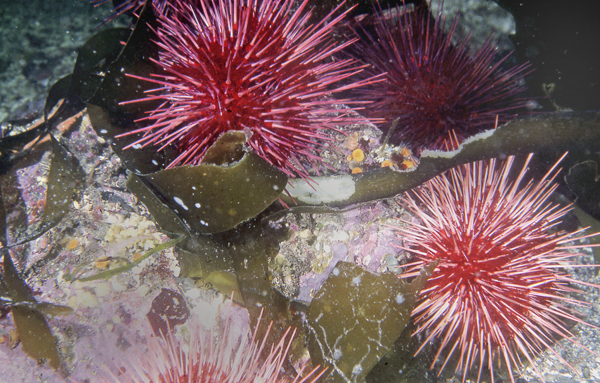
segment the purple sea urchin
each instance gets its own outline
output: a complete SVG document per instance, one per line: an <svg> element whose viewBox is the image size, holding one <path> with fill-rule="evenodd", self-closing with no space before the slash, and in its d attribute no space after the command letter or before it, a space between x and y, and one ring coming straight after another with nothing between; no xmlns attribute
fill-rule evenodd
<svg viewBox="0 0 600 383"><path fill-rule="evenodd" d="M506 57L496 61L495 47L491 36L477 52L470 52L468 35L453 43L457 21L455 17L448 34L444 33L444 19L441 15L434 21L425 9L407 10L396 8L395 12L384 13L381 9L375 11L374 35L367 27L360 27L355 32L361 39L349 49L351 56L361 59L369 67L359 74L359 79L384 73L385 81L361 89L357 97L374 103L367 110L367 116L382 119L381 130L389 133L394 120L398 119L397 125L391 133L390 140L393 144L404 143L417 153L424 149L445 149L445 143L453 134L460 140L480 131L493 128L497 117L502 124L514 116L516 110L526 105L527 99L515 97L524 89L519 82L527 73L528 63L506 70L500 68Z"/></svg>

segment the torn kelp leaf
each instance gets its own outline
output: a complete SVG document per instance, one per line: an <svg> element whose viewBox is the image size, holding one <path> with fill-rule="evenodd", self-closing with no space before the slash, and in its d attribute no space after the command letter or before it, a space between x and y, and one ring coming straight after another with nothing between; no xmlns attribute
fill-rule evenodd
<svg viewBox="0 0 600 383"><path fill-rule="evenodd" d="M62 316L71 314L74 311L71 307L62 305L58 305L45 302L39 302L35 303L29 302L16 302L11 306L15 307L22 306L26 306L31 309L35 309L47 317Z"/></svg>
<svg viewBox="0 0 600 383"><path fill-rule="evenodd" d="M237 278L233 270L233 262L229 251L225 245L222 245L220 241L210 236L200 236L196 238L191 238L185 243L178 247L177 252L177 257L181 271L179 276L194 280L195 284L200 287L216 290L229 297L233 291L234 294L233 299L237 302L243 304L238 283Z"/></svg>
<svg viewBox="0 0 600 383"><path fill-rule="evenodd" d="M46 98L43 113L46 120L48 120L51 114L52 109L58 105L60 101L68 97L73 75L69 73L69 75L63 77L56 81L50 89Z"/></svg>
<svg viewBox="0 0 600 383"><path fill-rule="evenodd" d="M41 118L33 122L32 127L22 133L2 139L9 149L4 152L7 155L0 160L0 162L4 161L0 166L4 166L0 175L8 173L16 163L19 168L27 167L36 163L40 160L42 154L48 150L49 145L48 132L54 127L51 123L60 123L62 129L66 131L81 123L82 113L77 113L65 119L55 119L53 114L50 122L46 122Z"/></svg>
<svg viewBox="0 0 600 383"><path fill-rule="evenodd" d="M134 174L130 174L126 184L127 188L147 207L150 213L163 232L186 234L192 235L189 232L187 227L175 213L164 203L160 200L140 177Z"/></svg>
<svg viewBox="0 0 600 383"><path fill-rule="evenodd" d="M8 251L4 251L4 258L3 262L4 270L4 282L7 289L8 295L12 301L21 302L36 302L36 301L26 283L20 277L15 267L11 257Z"/></svg>
<svg viewBox="0 0 600 383"><path fill-rule="evenodd" d="M72 98L76 97L82 102L87 102L96 92L100 84L103 80L103 73L118 57L123 49L122 43L128 39L131 33L130 29L126 28L112 28L98 33L90 38L79 51L72 75L72 79L67 98Z"/></svg>
<svg viewBox="0 0 600 383"><path fill-rule="evenodd" d="M126 40L132 31L126 28L114 28L99 32L90 38L79 50L77 58L72 74L62 78L55 83L50 90L44 108L44 116L48 119L51 109L56 106L61 99L66 100L57 114L66 119L85 108L85 103L93 96L103 79L103 73L106 69L118 56L123 48L121 42ZM61 118L57 125L63 122Z"/></svg>
<svg viewBox="0 0 600 383"><path fill-rule="evenodd" d="M107 30L99 33L86 42L79 52L73 73L58 80L50 89L44 109L44 121L38 125L22 133L0 139L0 175L8 172L17 161L27 155L29 151L36 143L53 129L85 108L85 101L94 93L101 79L101 73L109 63L113 61L122 49L121 41L127 38L130 33L126 28ZM46 201L46 209L40 225L33 229L29 229L26 238L21 239L19 244L36 238L60 221L67 207L60 202L69 194L69 190L74 191L73 183L77 184L83 180L82 171L75 159L52 138L51 142L53 153L52 165L48 183L48 193ZM5 244L5 220L1 219L0 226L2 232L0 240ZM51 110L61 101L63 101L55 112L50 116ZM71 196L67 196L68 204Z"/></svg>
<svg viewBox="0 0 600 383"><path fill-rule="evenodd" d="M52 227L66 214L71 205L73 199L80 193L85 181L85 174L77 159L69 152L52 136L52 153L50 170L48 176L48 185L45 209L42 218L42 222L53 222Z"/></svg>
<svg viewBox="0 0 600 383"><path fill-rule="evenodd" d="M244 145L247 141L246 134L240 131L230 131L225 133L210 147L209 147L203 157L202 161L204 164L227 165L242 160L244 153Z"/></svg>
<svg viewBox="0 0 600 383"><path fill-rule="evenodd" d="M25 146L32 144L38 140L49 131L49 125L42 123L31 129L19 134L0 138L0 175L5 174L10 171L13 165L20 159L27 155L27 151L23 150Z"/></svg>
<svg viewBox="0 0 600 383"><path fill-rule="evenodd" d="M67 95L72 76L68 75L57 81L51 88L48 96L46 100L46 107L44 113L44 121L21 133L0 138L0 175L5 174L10 171L13 165L22 158L26 157L29 152L35 145L40 140L54 127L60 124L66 118L59 118L58 116L63 114L64 110L63 104L48 120L49 111ZM35 122L29 118L24 120L18 121L10 123L22 127ZM70 110L69 113L76 114L79 110ZM83 103L80 108L83 110ZM25 150L26 146L29 149Z"/></svg>
<svg viewBox="0 0 600 383"><path fill-rule="evenodd" d="M366 383L412 383L416 382L423 383L435 383L439 380L435 372L431 370L430 366L436 359L437 350L427 345L418 355L414 355L421 345L420 339L412 336L416 328L411 321L391 348L389 352L383 356L366 377ZM482 383L486 381L484 376ZM432 341L431 345L436 344Z"/></svg>
<svg viewBox="0 0 600 383"><path fill-rule="evenodd" d="M4 280L8 293L9 297L12 301L11 309L13 317L21 342L23 350L31 357L37 360L42 359L48 360L49 365L56 370L59 367L61 362L57 349L57 344L56 340L52 334L44 316L36 307L37 302L33 296L28 286L19 276L8 251L4 251L4 259L3 263L4 269Z"/></svg>
<svg viewBox="0 0 600 383"><path fill-rule="evenodd" d="M150 77L150 73L160 73L161 69L150 58L157 58L157 45L153 42L156 38L150 26L156 23L151 4L143 8L134 29L120 55L108 68L103 81L95 95L88 101L88 111L92 125L99 136L107 140L126 168L140 174L152 173L162 169L175 158L173 150L170 146L160 151L152 145L127 149L123 149L139 139L141 135L137 134L114 138L116 136L144 126L142 122L136 124L135 120L146 116L146 111L155 109L160 104L152 101L120 105L121 102L146 98L144 91L157 87L147 81L138 80L125 74L132 74L142 77Z"/></svg>
<svg viewBox="0 0 600 383"><path fill-rule="evenodd" d="M30 307L25 305L13 305L12 308L13 319L20 339L23 350L31 357L37 360L47 360L49 365L56 370L60 365L61 361L56 346L56 340L52 334L43 314L36 309Z"/></svg>
<svg viewBox="0 0 600 383"><path fill-rule="evenodd" d="M202 285L203 288L212 289L219 292L225 296L230 297L234 301L242 305L246 305L240 292L241 290L239 285L237 276L233 272L221 271L217 270L210 273L203 279L204 285Z"/></svg>
<svg viewBox="0 0 600 383"><path fill-rule="evenodd" d="M540 114L515 120L497 129L480 133L465 141L458 150L450 152L424 151L417 168L408 171L398 172L385 168L350 176L320 177L312 177L310 181L324 186L326 192L315 191L308 185L306 180L291 179L287 190L299 205L316 205L343 206L390 197L415 187L451 168L465 163L492 158L504 158L510 155L545 152L584 151L600 150L600 112L573 112ZM282 194L281 199L290 206L294 206L292 199Z"/></svg>
<svg viewBox="0 0 600 383"><path fill-rule="evenodd" d="M158 58L158 48L154 41L156 37L151 26L156 24L156 18L152 10L153 6L149 4L144 6L133 30L129 35L125 45L122 49L117 59L108 66L105 78L95 94L88 102L94 105L98 105L111 111L119 109L126 114L140 117L144 115L146 107L136 104L119 105L119 102L145 98L145 91L156 86L127 76L126 73L149 78L151 73L157 73L160 68L150 60Z"/></svg>
<svg viewBox="0 0 600 383"><path fill-rule="evenodd" d="M578 206L596 219L600 219L600 176L598 172L598 165L596 161L589 161L582 162L571 167L565 177L565 181L570 189L576 196L576 202Z"/></svg>
<svg viewBox="0 0 600 383"><path fill-rule="evenodd" d="M255 218L227 232L214 236L222 245L227 247L230 255L242 298L250 316L252 325L257 327L257 338L260 339L264 337L267 329L259 325L259 318L262 314L262 320L267 323L275 323L268 335L268 343L275 344L283 335L285 330L290 326L289 301L272 288L263 233L263 228L260 218Z"/></svg>
<svg viewBox="0 0 600 383"><path fill-rule="evenodd" d="M51 164L48 176L48 184L45 207L40 224L32 228L28 228L24 238L19 238L13 246L27 242L36 239L50 229L58 224L68 211L74 198L80 193L84 185L85 175L76 158L61 145L58 142L52 135L51 137L51 145L52 149Z"/></svg>
<svg viewBox="0 0 600 383"><path fill-rule="evenodd" d="M3 276L1 274L0 276L0 319L3 319L10 311L10 307L9 302L11 301L9 297L8 296L8 291L5 284L3 280Z"/></svg>
<svg viewBox="0 0 600 383"><path fill-rule="evenodd" d="M260 218L255 218L236 227L226 232L213 235L204 235L193 238L182 244L184 248L178 248L177 255L181 271L180 276L194 279L196 284L206 288L213 288L228 296L234 293L233 299L245 305L248 309L252 324L256 325L262 311L262 320L268 323L272 321L275 323L269 334L268 341L277 342L291 323L287 321L289 317L289 301L274 291L271 285L266 252L263 236L263 230ZM262 338L266 330L265 326L258 326L258 338Z"/></svg>
<svg viewBox="0 0 600 383"><path fill-rule="evenodd" d="M131 117L118 111L109 112L108 110L92 104L88 104L88 113L93 127L98 135L104 138L110 143L112 148L123 163L124 167L137 174L149 174L164 169L172 157L174 152L170 146L158 152L155 146L137 147L125 150L124 147L135 141L133 135L116 138L113 137L136 127Z"/></svg>
<svg viewBox="0 0 600 383"><path fill-rule="evenodd" d="M153 174L139 177L158 198L181 218L193 233L216 233L225 231L257 215L275 201L283 191L287 181L286 175L255 154L247 152L242 160L230 166L220 166L212 165L184 166L163 170Z"/></svg>
<svg viewBox="0 0 600 383"><path fill-rule="evenodd" d="M414 281L409 284L401 280L393 273L373 274L352 263L340 261L336 265L331 274L312 300L307 313L307 325L309 333L309 349L313 363L330 367L323 382L363 382L366 376L372 368L389 350L408 323L418 295L437 264L429 264Z"/></svg>
<svg viewBox="0 0 600 383"><path fill-rule="evenodd" d="M236 229L218 236L221 243L229 243L228 250L230 252L236 276L237 276L241 294L250 312L256 314L256 318L261 307L267 308L267 312L263 314L263 319L268 322L280 315L268 309L273 306L273 290L270 281L265 244L264 243L262 226L258 220L252 220L241 225Z"/></svg>

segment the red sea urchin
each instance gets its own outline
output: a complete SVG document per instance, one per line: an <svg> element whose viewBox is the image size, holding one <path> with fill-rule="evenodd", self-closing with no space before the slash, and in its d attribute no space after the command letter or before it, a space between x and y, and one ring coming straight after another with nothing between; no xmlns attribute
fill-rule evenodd
<svg viewBox="0 0 600 383"><path fill-rule="evenodd" d="M408 11L406 6L389 12L375 11L374 20L374 35L365 25L354 31L361 39L348 50L350 55L359 59L369 66L358 77L367 77L384 73L385 81L361 89L357 97L374 103L366 111L368 116L383 121L380 128L386 133L393 129L390 135L390 142L394 144L405 143L417 154L424 149L445 149L447 140L455 135L460 141L484 129L493 129L497 116L501 124L515 116L514 112L526 105L527 99L515 97L524 90L519 84L530 64L526 64L506 70L500 69L505 57L495 62L496 48L491 36L479 50L471 52L469 46L469 36L463 37L453 44L458 17L455 18L448 33L444 33L444 18L440 15L433 21L427 10L422 7ZM398 118L397 126L392 129L392 122Z"/></svg>
<svg viewBox="0 0 600 383"><path fill-rule="evenodd" d="M258 325L252 336L246 334L239 343L231 334L228 321L227 325L218 340L213 331L203 331L192 325L188 340L183 340L171 330L165 335L157 336L146 334L148 350L142 355L136 355L126 369L121 368L118 376L111 374L118 383L292 383L315 383L326 370L317 371L318 366L302 378L298 376L293 380L281 372L295 333L288 329L276 345L269 348L266 344L271 326L267 330L263 339L257 339Z"/></svg>
<svg viewBox="0 0 600 383"><path fill-rule="evenodd" d="M162 104L139 121L149 121L149 125L125 134L143 133L143 137L131 145L156 145L160 149L173 144L177 149L178 155L168 166L200 163L205 152L223 133L233 130L246 132L248 146L258 155L290 176L308 177L306 165L321 162L318 155L319 140L329 140L325 130L344 120L334 105L341 102L328 97L333 93L361 85L357 83L330 88L359 71L351 59L332 61L331 56L353 42L337 45L331 39L331 30L346 14L333 17L334 10L326 19L332 20L309 24L310 12L305 12L308 0L303 1L296 10L292 11L294 0L199 0L197 7L185 0L173 0L168 3L165 10L159 13L156 43L159 48L159 58L154 62L164 71L147 78L131 76L161 86L150 91L147 98L129 101L161 100Z"/></svg>
<svg viewBox="0 0 600 383"><path fill-rule="evenodd" d="M513 183L510 172L513 161L512 156L500 168L494 160L463 165L433 179L404 198L403 205L420 219L420 224L409 223L406 228L398 228L404 239L404 248L411 256L402 277L416 276L423 265L439 259L439 264L428 281L412 314L417 328L414 333L426 337L417 353L431 340L437 339L439 343L436 361L445 353L441 372L455 352L458 359L456 371L461 371L463 383L473 365L479 366L478 383L484 366L491 371L493 383L493 364L495 360L505 363L513 381L512 370L521 368L523 357L531 363L533 356L548 348L563 362L568 365L560 355L549 347L557 337L564 337L577 344L564 321L584 323L569 306L587 306L569 295L579 290L569 287L571 283L600 287L575 280L563 271L565 267L574 267L573 260L577 255L567 250L582 247L568 244L583 237L578 233L551 232L572 207L562 208L547 201L557 186L553 181L557 175L556 164L537 184L531 181L521 187L531 155Z"/></svg>

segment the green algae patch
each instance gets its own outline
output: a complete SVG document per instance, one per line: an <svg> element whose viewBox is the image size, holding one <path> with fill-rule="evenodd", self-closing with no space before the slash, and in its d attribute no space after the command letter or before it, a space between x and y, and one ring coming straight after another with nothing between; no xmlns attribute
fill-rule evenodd
<svg viewBox="0 0 600 383"><path fill-rule="evenodd" d="M180 235L179 237L156 246L148 251L133 262L123 259L126 263L125 265L87 276L80 276L79 273L85 265L81 265L72 273L66 273L63 278L67 281L72 281L77 280L81 282L85 282L103 279L108 279L114 276L130 270L153 254L160 252L183 241L186 237L184 235Z"/></svg>
<svg viewBox="0 0 600 383"><path fill-rule="evenodd" d="M387 353L409 322L418 295L437 264L430 264L410 283L400 280L394 273L373 274L352 263L338 262L327 280L312 300L307 313L309 340L309 349L313 363L329 367L324 383L345 382L364 382L366 376L376 363Z"/></svg>
<svg viewBox="0 0 600 383"><path fill-rule="evenodd" d="M240 162L227 166L220 166L203 164L196 166L184 166L160 171L150 175L140 176L157 197L174 212L190 229L193 234L201 234L218 233L228 230L260 213L276 200L283 191L287 182L287 176L254 153L246 153Z"/></svg>

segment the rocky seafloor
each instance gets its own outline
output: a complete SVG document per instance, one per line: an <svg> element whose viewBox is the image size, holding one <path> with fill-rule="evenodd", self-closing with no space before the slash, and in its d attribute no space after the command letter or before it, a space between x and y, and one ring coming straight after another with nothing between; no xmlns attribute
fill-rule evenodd
<svg viewBox="0 0 600 383"><path fill-rule="evenodd" d="M192 316L205 328L222 327L230 304L206 282L180 277L181 268L172 247L152 255L128 271L106 278L90 281L71 280L74 272L99 273L119 262L132 262L169 238L158 230L146 208L125 187L127 172L105 141L97 136L84 113L77 123L63 132L61 142L76 156L84 171L83 193L74 202L60 224L33 241L11 248L10 252L19 270L33 270L25 277L37 300L72 307L73 313L53 316L48 323L57 340L63 365L58 372L30 358L15 339L14 325L10 313L0 320L0 382L64 382L67 378L79 382L111 381L105 371L126 367L135 351L144 349L144 329L148 327L148 314ZM308 302L339 260L351 261L373 272L394 271L404 255L396 246L402 241L389 225L399 225L398 218L411 219L393 198L364 204L336 214L298 213L283 215L275 224L289 228L289 238L280 244L270 261L273 285L285 296ZM74 8L64 8L57 2L39 2L26 6L3 4L2 23L3 43L0 54L0 121L10 118L20 118L41 110L49 87L60 77L70 72L76 56L75 50L91 35L108 8L94 9L84 2L67 3ZM2 188L9 223L9 244L21 236L23 227L39 222L43 213L50 156L42 150L4 178ZM557 354L547 351L535 358L535 365L547 383L600 382L600 358L565 339L552 346ZM358 166L378 166L381 159L376 151L381 136L371 124L353 126L349 136L336 136L335 149L325 153L327 163L344 174ZM584 286L578 298L591 304L583 312L585 321L600 327L600 290ZM600 330L579 324L573 330L579 343L591 350L600 350ZM575 277L591 283L600 283L594 269L572 269ZM243 331L248 319L244 309L234 304L234 318ZM532 383L540 380L532 367L527 367L518 381ZM359 142L367 155L359 164L350 155ZM437 382L461 382L449 368ZM581 263L594 264L592 253L583 249ZM189 311L167 311L172 305L188 307ZM557 353L577 371L571 371L559 360ZM46 22L55 11L57 23Z"/></svg>
<svg viewBox="0 0 600 383"><path fill-rule="evenodd" d="M104 381L107 369L117 369L130 354L144 349L143 333L148 329L148 316L156 305L173 305L172 301L181 300L190 312L183 317L195 317L205 327L222 326L227 315L227 301L205 281L180 277L180 267L172 247L151 256L128 271L109 277L91 281L71 280L76 273L86 276L97 274L123 260L132 261L169 238L158 230L147 210L125 187L126 174L119 159L94 131L85 115L62 142L77 156L85 172L85 185L81 198L75 200L60 224L35 240L9 250L19 270L33 270L26 279L37 300L72 307L73 313L54 317L48 323L57 338L63 365L59 371L40 365L11 340L14 335L14 324L9 315L0 321L0 375L5 382L63 382L67 374L73 381ZM350 261L374 272L393 271L405 255L396 246L401 244L401 239L390 225L401 225L397 218L411 219L394 198L365 204L337 214L312 213L284 215L272 225L285 225L291 235L281 243L269 262L273 285L287 297L309 302L338 261ZM22 167L3 179L2 187L8 214L10 243L19 237L23 219L33 224L40 219L43 209L36 206L45 197L48 165L48 155L41 155L38 161ZM536 358L536 367L548 382L600 382L600 358L563 339L552 348L578 372L569 370L550 350ZM600 290L584 286L578 298L591 304L581 312L591 325L600 325ZM573 330L579 343L593 351L600 347L600 330L579 324ZM593 268L572 269L575 277L591 283L600 283ZM519 382L535 382L539 379L532 368L528 366ZM245 310L234 304L241 328L247 326ZM446 370L438 382L461 381ZM594 264L592 252L584 251L580 263ZM346 165L347 159L340 155L339 166ZM181 315L164 311L161 316Z"/></svg>

